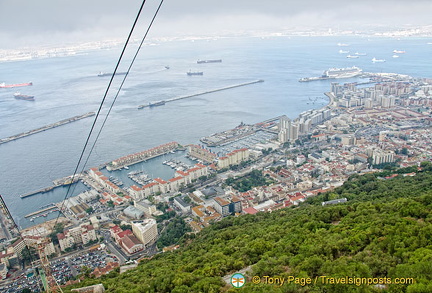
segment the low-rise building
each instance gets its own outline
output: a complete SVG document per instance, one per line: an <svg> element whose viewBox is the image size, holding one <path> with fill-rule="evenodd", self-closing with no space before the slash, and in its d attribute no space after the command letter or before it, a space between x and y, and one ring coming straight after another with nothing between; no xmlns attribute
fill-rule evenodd
<svg viewBox="0 0 432 293"><path fill-rule="evenodd" d="M144 212L141 210L133 206L128 206L127 208L123 210L123 212L127 217L135 219L140 219L144 217Z"/></svg>
<svg viewBox="0 0 432 293"><path fill-rule="evenodd" d="M184 201L184 197L182 197L178 196L174 198L174 205L178 207L183 213L189 213L191 209L191 208L190 204L189 204Z"/></svg>

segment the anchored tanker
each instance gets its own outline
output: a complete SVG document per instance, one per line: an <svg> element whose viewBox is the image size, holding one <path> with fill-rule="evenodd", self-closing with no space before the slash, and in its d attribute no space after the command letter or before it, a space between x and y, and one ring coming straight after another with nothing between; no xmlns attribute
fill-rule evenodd
<svg viewBox="0 0 432 293"><path fill-rule="evenodd" d="M21 94L19 93L15 93L14 95L15 99L22 100L32 101L36 100L34 98L34 96Z"/></svg>
<svg viewBox="0 0 432 293"><path fill-rule="evenodd" d="M112 76L113 74L114 73L109 73L99 72L98 77ZM128 73L126 72L116 72L115 75L125 75Z"/></svg>
<svg viewBox="0 0 432 293"><path fill-rule="evenodd" d="M220 63L223 61L220 59L216 59L212 60L199 60L198 59L197 64L210 63Z"/></svg>
<svg viewBox="0 0 432 293"><path fill-rule="evenodd" d="M28 86L32 86L32 82L27 83L13 84L10 84L0 83L0 88L12 88L17 87Z"/></svg>
<svg viewBox="0 0 432 293"><path fill-rule="evenodd" d="M203 72L194 72L191 71L187 72L188 77L189 76L198 75L203 75Z"/></svg>

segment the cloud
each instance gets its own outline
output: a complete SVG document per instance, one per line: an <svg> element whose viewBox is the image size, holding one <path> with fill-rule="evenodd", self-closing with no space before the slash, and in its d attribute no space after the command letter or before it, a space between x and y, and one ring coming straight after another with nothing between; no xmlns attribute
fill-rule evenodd
<svg viewBox="0 0 432 293"><path fill-rule="evenodd" d="M432 9L432 0L379 0L348 1L334 0L321 1L315 0L289 1L273 0L262 1L252 0L220 0L216 1L184 0L182 1L165 1L152 30L152 36L187 34L215 34L219 32L247 30L275 30L283 28L324 26L329 27L336 25L359 26L376 24L397 26L409 23L418 24L429 24L429 13ZM124 37L129 30L141 4L141 0L128 0L124 1L112 0L41 0L37 1L23 0L0 0L0 36L4 42L1 46L23 43L31 43L58 41L90 40L99 38ZM160 1L148 0L144 8L140 27L145 28Z"/></svg>

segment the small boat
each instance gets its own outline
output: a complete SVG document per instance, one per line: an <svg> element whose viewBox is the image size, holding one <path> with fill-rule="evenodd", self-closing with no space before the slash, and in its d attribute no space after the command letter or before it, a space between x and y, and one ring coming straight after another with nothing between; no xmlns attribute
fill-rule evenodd
<svg viewBox="0 0 432 293"><path fill-rule="evenodd" d="M344 50L339 50L339 54L348 54L349 52L350 51Z"/></svg>
<svg viewBox="0 0 432 293"><path fill-rule="evenodd" d="M356 52L355 55L362 56L366 56L366 53L362 53Z"/></svg>
<svg viewBox="0 0 432 293"><path fill-rule="evenodd" d="M402 54L407 53L405 51L401 50L393 50L393 53L398 54Z"/></svg>
<svg viewBox="0 0 432 293"><path fill-rule="evenodd" d="M386 62L386 60L384 59L376 59L375 56L372 60L373 63L377 63Z"/></svg>
<svg viewBox="0 0 432 293"><path fill-rule="evenodd" d="M399 58L399 56L395 54L391 57L395 58Z"/></svg>
<svg viewBox="0 0 432 293"><path fill-rule="evenodd" d="M355 55L348 55L345 57L352 59L356 59L360 57L356 55Z"/></svg>

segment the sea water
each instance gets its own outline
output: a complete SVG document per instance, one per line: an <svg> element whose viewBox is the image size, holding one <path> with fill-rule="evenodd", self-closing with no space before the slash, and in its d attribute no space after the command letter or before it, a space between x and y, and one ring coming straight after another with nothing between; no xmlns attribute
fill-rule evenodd
<svg viewBox="0 0 432 293"><path fill-rule="evenodd" d="M121 90L87 164L81 164L78 170L90 168L128 154L139 152L173 140L183 144L198 143L200 138L217 132L233 128L241 123L255 123L284 114L293 119L306 110L323 106L327 101L323 93L330 90L330 80L298 83L301 77L319 76L328 68L357 66L367 72L392 72L419 77L432 77L430 38L372 38L356 36L350 37L299 37L253 37L157 42L143 47ZM2 138L91 111L97 111L111 77L97 77L98 72L113 72L121 47L105 50L95 50L71 56L0 63L0 82L11 83L33 82L33 86L0 90L0 137ZM14 217L23 228L33 224L23 217L49 203L61 201L66 196L67 187L57 188L53 191L22 199L20 195L52 185L52 180L73 174L94 118L92 117L0 145L0 192ZM162 106L137 110L139 105L251 81L263 78L264 82L199 96L166 104ZM162 164L164 157L134 167L154 177L169 179L174 175L174 170ZM124 76L117 75L108 93L94 132L97 133ZM35 102L16 100L12 94L17 91L35 96ZM132 45L119 69L126 72L136 45ZM350 59L339 53L340 49L368 54L355 59ZM199 59L222 59L222 63L196 64ZM203 76L187 76L188 70L204 72ZM392 58L393 50L405 50L398 58ZM79 183L71 196L86 189ZM372 57L387 60L382 63L372 63ZM336 80L345 83L359 79ZM337 43L347 43L348 47L339 47ZM124 175L113 174L126 180ZM181 154L171 155L179 158Z"/></svg>

